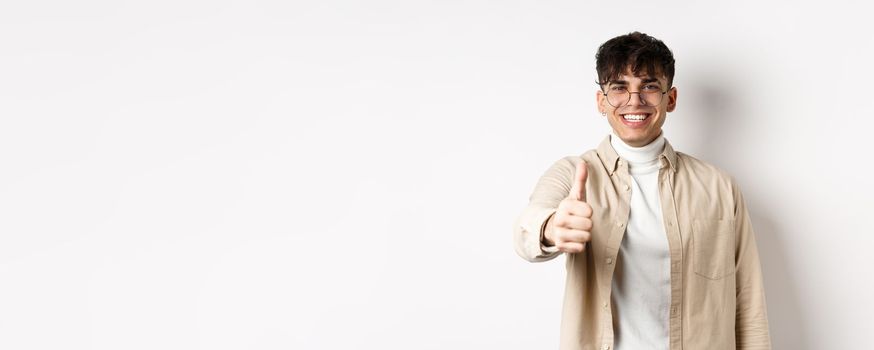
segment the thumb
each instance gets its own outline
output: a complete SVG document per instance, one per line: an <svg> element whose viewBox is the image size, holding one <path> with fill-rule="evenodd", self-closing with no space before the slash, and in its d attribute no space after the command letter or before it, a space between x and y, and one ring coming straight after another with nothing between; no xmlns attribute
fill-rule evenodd
<svg viewBox="0 0 874 350"><path fill-rule="evenodd" d="M586 201L586 191L587 169L587 164L584 160L580 160L582 161L577 165L575 175L574 181L569 195L579 201Z"/></svg>

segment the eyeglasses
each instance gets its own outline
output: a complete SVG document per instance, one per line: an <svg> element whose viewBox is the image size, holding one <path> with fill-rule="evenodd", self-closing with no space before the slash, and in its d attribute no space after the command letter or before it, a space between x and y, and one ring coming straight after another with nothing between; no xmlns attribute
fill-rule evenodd
<svg viewBox="0 0 874 350"><path fill-rule="evenodd" d="M654 106L660 104L662 99L662 96L669 91L661 91L657 85L645 85L640 92L631 92L627 90L626 86L622 85L618 85L616 86L611 86L606 93L602 91L602 94L606 96L608 104L615 108L621 107L630 102L631 94L638 94L642 102L646 105Z"/></svg>

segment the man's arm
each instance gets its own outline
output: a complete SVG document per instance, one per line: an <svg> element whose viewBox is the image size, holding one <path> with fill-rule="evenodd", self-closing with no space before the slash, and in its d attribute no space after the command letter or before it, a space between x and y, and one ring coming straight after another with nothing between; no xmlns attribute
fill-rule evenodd
<svg viewBox="0 0 874 350"><path fill-rule="evenodd" d="M763 277L755 237L742 194L737 185L733 183L733 194L735 199L736 245L735 259L736 265L736 349L771 349Z"/></svg>
<svg viewBox="0 0 874 350"><path fill-rule="evenodd" d="M575 170L575 163L567 157L556 162L541 176L529 198L529 204L518 217L513 227L514 247L518 255L531 262L540 262L550 260L557 257L560 253L557 247L544 245L544 231L555 213L561 201L567 197L571 189L571 185Z"/></svg>

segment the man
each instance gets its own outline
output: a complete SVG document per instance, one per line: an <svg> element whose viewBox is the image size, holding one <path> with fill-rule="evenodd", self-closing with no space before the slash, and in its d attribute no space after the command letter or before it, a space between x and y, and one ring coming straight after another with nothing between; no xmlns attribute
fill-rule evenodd
<svg viewBox="0 0 874 350"><path fill-rule="evenodd" d="M674 150L661 133L667 114L676 108L677 90L673 85L674 57L662 41L637 31L604 42L595 57L600 89L596 92L597 107L613 131L597 148L576 156L565 157L553 164L539 180L527 206L514 224L514 242L517 253L528 261L541 262L565 253L567 275L561 327L560 349L642 350L647 349L771 349L761 268L755 239L741 192L730 176L709 164Z"/></svg>

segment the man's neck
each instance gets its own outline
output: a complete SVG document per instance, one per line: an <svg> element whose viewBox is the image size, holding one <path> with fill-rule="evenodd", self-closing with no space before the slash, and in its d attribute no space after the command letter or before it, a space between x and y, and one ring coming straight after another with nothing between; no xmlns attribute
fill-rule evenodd
<svg viewBox="0 0 874 350"><path fill-rule="evenodd" d="M648 163L657 160L664 149L665 139L662 134L648 144L641 147L634 147L630 146L620 139L615 133L611 133L610 138L611 145L620 157L631 163Z"/></svg>

